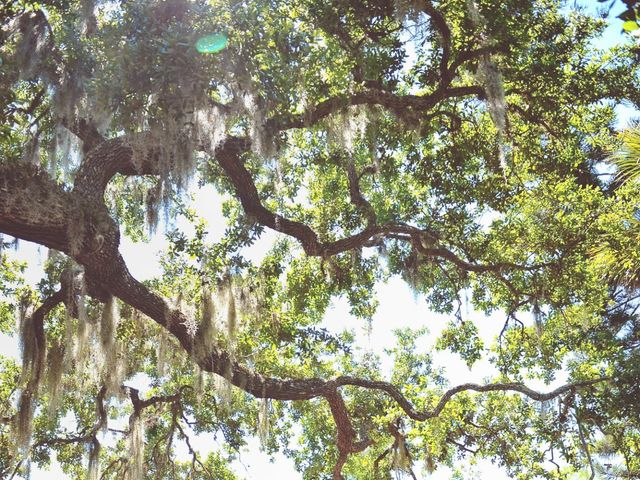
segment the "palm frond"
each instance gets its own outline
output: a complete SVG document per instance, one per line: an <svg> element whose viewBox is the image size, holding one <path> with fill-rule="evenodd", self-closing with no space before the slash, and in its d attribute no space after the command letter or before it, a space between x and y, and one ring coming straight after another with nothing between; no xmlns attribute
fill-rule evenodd
<svg viewBox="0 0 640 480"><path fill-rule="evenodd" d="M620 133L621 146L619 150L612 154L609 159L613 164L617 166L619 172L618 175L625 181L637 181L640 177L640 126L636 125L629 128Z"/></svg>

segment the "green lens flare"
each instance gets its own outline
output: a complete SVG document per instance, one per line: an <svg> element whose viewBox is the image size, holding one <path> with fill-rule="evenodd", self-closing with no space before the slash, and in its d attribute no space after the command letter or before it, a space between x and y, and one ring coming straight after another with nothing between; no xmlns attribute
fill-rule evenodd
<svg viewBox="0 0 640 480"><path fill-rule="evenodd" d="M227 36L223 33L216 33L204 36L198 39L195 45L196 50L200 53L217 53L224 49L228 45L228 40Z"/></svg>

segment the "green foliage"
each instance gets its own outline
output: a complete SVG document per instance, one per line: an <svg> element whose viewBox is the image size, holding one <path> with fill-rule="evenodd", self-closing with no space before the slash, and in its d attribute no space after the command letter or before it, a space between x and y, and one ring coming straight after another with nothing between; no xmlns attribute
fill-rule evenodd
<svg viewBox="0 0 640 480"><path fill-rule="evenodd" d="M440 350L444 350L448 349L455 353L458 353L470 369L474 363L482 358L483 354L483 344L481 340L478 336L478 330L476 325L469 321L466 321L459 324L449 323L446 329L443 330L436 344L436 348Z"/></svg>
<svg viewBox="0 0 640 480"><path fill-rule="evenodd" d="M444 351L459 355L469 368L485 362L498 372L473 381L535 383L551 391L562 381L608 380L539 403L517 393L460 391L433 417L417 422L381 389L345 386L339 389L356 438L371 440L366 449L348 456L341 474L349 480L385 478L449 467L453 478L469 478L467 466L483 458L498 464L513 478L576 478L593 470L629 477L640 470L640 361L638 181L640 169L640 134L635 126L615 137L615 107L623 103L640 106L638 49L630 35L605 51L597 43L608 22L550 0L332 1L310 0L136 0L120 2L78 1L14 2L0 8L0 166L31 162L50 175L65 192L72 192L79 164L91 154L66 129L74 118L85 118L107 139L126 136L136 172L151 157L160 174L117 176L109 183L104 200L122 235L140 243L163 234L168 246L159 259L162 274L144 284L184 314L193 338L180 345L172 334L130 306L85 283L75 262L53 251L45 265L45 278L32 289L23 278L25 266L13 260L0 238L0 334L16 334L20 312L28 316L67 281L73 289L43 320L47 364L35 396L31 462L47 469L54 453L68 478L85 478L90 455L105 479L130 478L144 462L144 478L241 479L229 466L252 436L259 436L264 452L289 456L304 479L329 479L340 456L339 432L326 399L258 401L229 374L205 373L196 363L215 351L262 377L326 380L346 375L370 381L390 381L417 412L433 411L451 386L436 359ZM427 329L395 329L395 345L379 357L358 343L360 327L378 320L378 285L400 276L431 310L450 320L432 343ZM0 357L0 478L8 477L20 461L11 424L29 379L13 361ZM196 184L213 186L221 196L225 226L207 225L202 209L219 205L192 205L188 193ZM330 331L323 322L337 300L345 298L353 321L342 331ZM235 136L251 146L225 169L219 159L221 142ZM481 340L480 312L505 325L495 342ZM637 2L627 2L621 29L637 31ZM306 245L284 232L283 218L305 225ZM140 399L120 387L135 380L148 384ZM253 184L234 182L228 169L244 167ZM622 178L609 176L607 157L611 151ZM461 319L462 295L475 313ZM212 445L213 452L194 449L195 438ZM249 212L247 197L261 206Z"/></svg>

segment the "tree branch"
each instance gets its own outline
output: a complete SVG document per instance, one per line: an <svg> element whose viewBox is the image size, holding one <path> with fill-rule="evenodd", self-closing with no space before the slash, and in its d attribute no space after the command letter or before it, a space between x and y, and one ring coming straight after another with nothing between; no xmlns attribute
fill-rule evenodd
<svg viewBox="0 0 640 480"><path fill-rule="evenodd" d="M87 154L91 150L107 140L98 131L94 124L89 120L82 118L77 118L73 119L63 118L62 123L67 129L79 138L82 142L83 153Z"/></svg>
<svg viewBox="0 0 640 480"><path fill-rule="evenodd" d="M68 437L60 437L40 440L33 445L34 448L43 446L60 445L64 445L74 443L84 443L96 441L96 436L98 431L107 424L107 413L104 404L107 391L106 387L102 387L99 391L96 397L96 405L97 419L93 426L84 434Z"/></svg>
<svg viewBox="0 0 640 480"><path fill-rule="evenodd" d="M417 95L398 95L380 90L367 90L355 93L349 96L336 96L319 103L301 114L291 114L274 117L269 119L266 124L269 131L281 131L291 129L304 128L315 124L326 117L350 106L363 105L378 105L383 107L402 118L409 110L413 110L422 115L442 101L451 98L474 96L484 99L485 93L481 86L472 85L443 88L439 88L430 94L421 96Z"/></svg>
<svg viewBox="0 0 640 480"><path fill-rule="evenodd" d="M365 246L374 238L403 234L407 235L406 240L411 241L419 253L427 257L440 258L451 262L463 270L477 272L498 272L509 269L535 270L545 265L522 266L506 262L491 264L478 264L469 262L459 257L452 251L442 246L430 248L423 246L423 239L427 236L437 241L437 235L406 224L396 223L388 223L380 225L371 224L373 211L368 213L370 224L360 232L332 242L321 242L316 232L304 223L290 220L271 211L262 204L259 193L249 172L243 164L242 155L248 148L246 138L229 137L215 152L216 159L233 184L237 195L246 214L262 225L295 238L299 241L307 255L326 257ZM359 190L351 177L356 177L354 171L350 176L350 193L358 201Z"/></svg>
<svg viewBox="0 0 640 480"><path fill-rule="evenodd" d="M444 87L448 86L455 73L455 68L452 72L448 67L451 51L451 31L444 17L433 5L431 1L425 1L422 5L423 10L430 18L433 25L441 38L442 44L442 52L439 64L440 72L441 76L440 85Z"/></svg>
<svg viewBox="0 0 640 480"><path fill-rule="evenodd" d="M610 380L609 376L567 384L546 393L536 391L520 383L497 383L482 385L470 383L459 385L448 390L443 394L438 403L433 409L420 412L409 402L395 386L387 382L368 380L346 376L335 378L335 383L339 386L349 385L382 391L394 399L407 416L417 421L424 421L439 415L453 397L459 393L467 391L487 392L498 391L521 393L535 401L547 401L569 392L574 392L579 389Z"/></svg>

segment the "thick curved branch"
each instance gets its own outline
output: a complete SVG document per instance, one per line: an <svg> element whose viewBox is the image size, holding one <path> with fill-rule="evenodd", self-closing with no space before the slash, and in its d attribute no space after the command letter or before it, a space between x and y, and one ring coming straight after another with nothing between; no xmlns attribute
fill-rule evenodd
<svg viewBox="0 0 640 480"><path fill-rule="evenodd" d="M99 132L93 123L89 120L82 118L71 119L63 118L62 123L67 129L79 138L82 142L83 153L87 153L97 146L106 141L106 139Z"/></svg>
<svg viewBox="0 0 640 480"><path fill-rule="evenodd" d="M369 245L372 240L384 237L390 237L411 242L419 253L427 257L438 258L452 262L461 269L478 273L487 272L498 272L508 269L535 270L545 265L535 265L523 266L507 262L492 264L480 264L467 261L461 258L452 251L442 246L428 247L423 246L423 240L426 236L433 240L438 240L434 234L406 224L392 223L375 225L373 211L367 211L369 225L359 233L331 242L321 242L316 232L304 223L290 220L271 211L263 205L258 191L251 175L244 165L242 154L247 150L247 142L244 138L230 137L216 150L215 158L235 187L236 193L246 214L262 225L295 238L299 241L307 255L327 257L358 248ZM354 202L368 210L358 189L357 176L354 170L348 173L351 197Z"/></svg>
<svg viewBox="0 0 640 480"><path fill-rule="evenodd" d="M38 243L45 246L62 251L67 250L68 240L69 212L78 212L80 205L69 192L65 192L50 176L33 165L24 163L9 163L0 161L0 231L18 238Z"/></svg>
<svg viewBox="0 0 640 480"><path fill-rule="evenodd" d="M148 134L133 134L103 141L91 150L81 165L75 177L74 191L86 198L102 203L105 190L108 184L116 174L131 176L136 175L158 175L162 173L159 160L159 148L139 148L139 152L135 150L135 145L147 145Z"/></svg>
<svg viewBox="0 0 640 480"><path fill-rule="evenodd" d="M333 471L334 480L342 480L342 469L349 455L363 451L372 443L369 439L356 440L356 432L353 426L348 412L342 396L336 388L324 396L329 404L330 408L337 430L337 444L339 456Z"/></svg>
<svg viewBox="0 0 640 480"><path fill-rule="evenodd" d="M355 93L349 96L336 96L319 103L302 114L291 114L271 118L267 122L268 131L281 131L290 129L303 128L313 125L324 118L350 106L363 105L378 105L383 107L402 118L411 110L423 115L440 102L449 98L457 98L469 96L475 96L483 99L485 95L484 89L480 86L473 85L444 88L439 88L432 93L424 96L414 95L398 95L380 90L368 90Z"/></svg>
<svg viewBox="0 0 640 480"><path fill-rule="evenodd" d="M223 376L234 385L257 398L270 398L280 400L305 400L320 397L334 397L336 387L348 385L380 390L389 394L412 419L423 420L437 416L454 395L465 390L472 390L480 392L497 391L513 391L522 393L535 400L541 401L548 400L569 391L607 380L603 378L566 385L548 393L537 392L519 383L507 383L483 385L467 384L456 387L445 393L437 407L432 412L418 412L392 384L349 377L340 377L332 381L328 381L316 378L287 380L265 377L241 365L233 359L229 352L217 346L204 346L198 334L192 336L188 330L186 318L183 313L170 307L167 302L131 276L115 245L111 245L108 260L103 260L105 254L82 257L86 273L101 281L104 287L125 302L145 314L172 333L188 353L193 353L199 366L205 370ZM201 353L205 347L207 354Z"/></svg>
<svg viewBox="0 0 640 480"><path fill-rule="evenodd" d="M151 406L153 406L164 403L171 403L180 402L185 389L190 389L193 387L184 385L179 388L177 393L170 395L153 396L145 400L140 399L139 390L132 387L127 387L123 386L122 389L128 391L129 396L135 411L140 411Z"/></svg>
<svg viewBox="0 0 640 480"><path fill-rule="evenodd" d="M461 51L449 67L449 75L453 76L457 73L457 69L465 63L469 61L481 58L496 53L505 53L508 51L508 47L501 45L485 45L473 50Z"/></svg>
<svg viewBox="0 0 640 480"><path fill-rule="evenodd" d="M104 158L93 159L103 147L95 147L88 158L100 180L96 183L91 182L87 173L79 177L74 192L67 192L32 168L17 174L18 168L1 167L15 178L0 185L0 231L45 244L55 244L55 248L68 253L84 266L86 277L129 305L145 314L171 333L204 370L223 376L232 384L257 398L270 398L280 400L305 400L322 397L329 402L339 433L340 457L335 470L339 476L341 467L349 454L367 448L368 440L355 441L355 434L342 398L338 391L339 387L348 385L382 391L391 397L411 419L425 420L439 415L451 398L462 391L510 391L522 393L532 399L542 401L606 380L598 379L566 385L548 393L540 393L518 383L507 383L483 385L467 384L447 390L434 410L421 412L416 410L395 386L389 383L344 376L330 381L318 378L284 379L265 377L245 367L236 361L230 353L219 346L206 344L197 331L195 335L189 330L187 319L181 311L171 308L165 300L131 276L123 259L118 250L119 238L118 227L110 217L102 200L100 188L114 172L141 172L131 161L131 151L115 141L120 153L111 157L115 166L107 165ZM260 204L257 191L238 155L245 146L245 140L232 138L225 142L218 153L219 160L234 182L239 178L247 181L249 195L242 191L241 201L250 214L254 208L267 225L275 225L275 216ZM411 238L422 232L408 225L383 226L367 230L353 237L329 244L321 244L311 229L305 225L285 222L285 227L290 224L292 234L301 231L311 235L307 249L314 253L330 252L369 240L374 235L394 230ZM90 207L91 212L86 212L81 219L84 223L81 227L90 233L75 250L69 246L70 239L64 234L61 239L51 235L51 230L67 233L70 225L78 220L68 212L84 211ZM48 197L54 198L57 202L30 213L35 201ZM145 401L139 400L137 409L159 402L173 400L173 397L154 397ZM25 180L29 198L23 197L16 178ZM152 171L153 162L149 162L147 170ZM102 241L92 242L98 235ZM106 168L100 173L100 164Z"/></svg>
<svg viewBox="0 0 640 480"><path fill-rule="evenodd" d="M441 38L442 46L442 52L439 65L441 75L440 84L444 86L448 85L455 74L455 69L452 73L448 67L451 51L451 31L444 17L433 5L429 0L423 3L422 7L424 11L430 18L433 25Z"/></svg>

